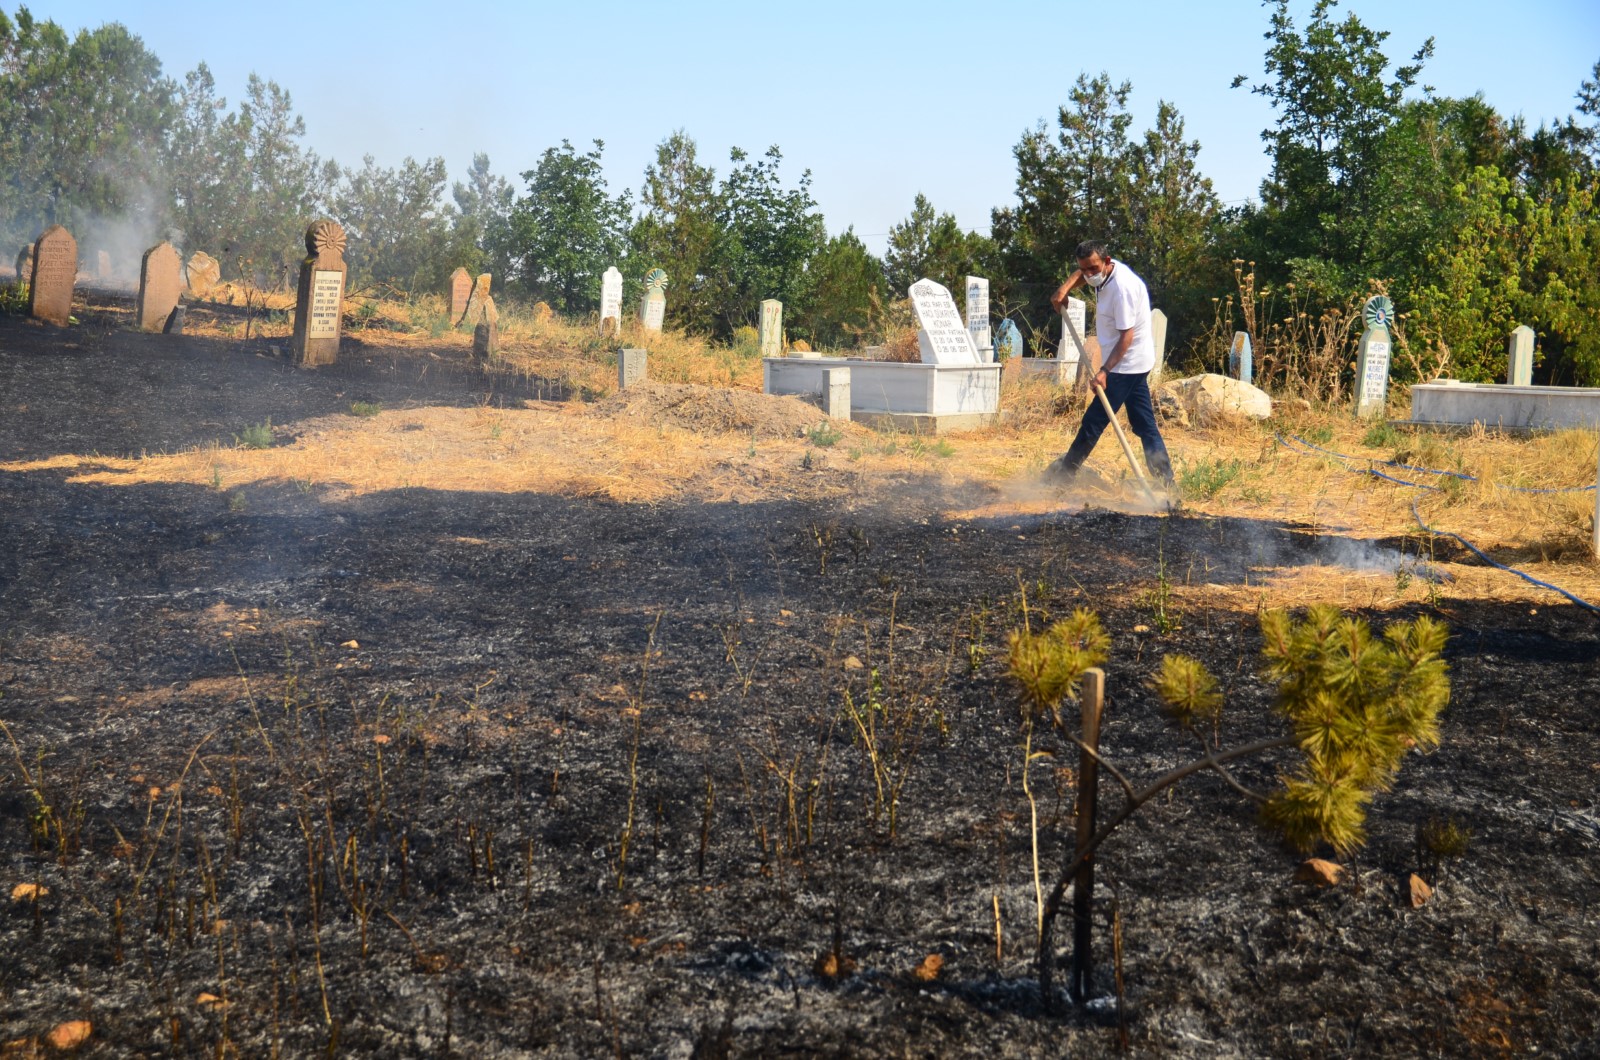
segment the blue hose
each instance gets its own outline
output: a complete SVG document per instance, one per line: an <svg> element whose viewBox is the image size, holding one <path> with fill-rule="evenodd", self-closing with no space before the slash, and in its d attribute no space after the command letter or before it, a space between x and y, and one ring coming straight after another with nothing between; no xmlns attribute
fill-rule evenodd
<svg viewBox="0 0 1600 1060"><path fill-rule="evenodd" d="M1496 561L1461 536L1447 531L1435 530L1424 521L1414 499L1410 507L1418 525L1426 532L1454 539L1490 566L1513 574L1533 585L1555 592L1578 606L1600 615L1600 608L1555 585L1539 580L1524 572ZM1368 475L1411 488L1436 491L1439 487L1406 481L1371 468L1355 468L1347 466L1350 462L1359 459L1317 446L1292 433L1290 437L1301 445L1336 458L1346 464L1345 470L1351 473ZM1455 472L1443 472L1385 461L1372 461L1394 467L1473 480L1473 476ZM1595 485L1581 488L1559 489L1519 489L1515 487L1500 487L1530 493L1580 492L1596 489ZM1298 453L1279 431L1275 436L1280 445Z"/></svg>
<svg viewBox="0 0 1600 1060"><path fill-rule="evenodd" d="M1291 438L1307 448L1348 461L1366 460L1370 463L1374 463L1410 471L1452 477L1467 481L1478 481L1476 477L1466 473L1433 469L1400 463L1396 461L1382 461L1357 457L1327 449L1310 442L1292 433ZM1496 488L1510 491L1534 494L1570 493L1594 491L1597 487L1593 485L1567 488L1529 488L1509 486L1493 483ZM1414 483L1406 483L1379 473L1373 473L1380 477L1420 488L1436 488L1419 486ZM1283 438L1281 433L1277 436L1281 442Z"/></svg>

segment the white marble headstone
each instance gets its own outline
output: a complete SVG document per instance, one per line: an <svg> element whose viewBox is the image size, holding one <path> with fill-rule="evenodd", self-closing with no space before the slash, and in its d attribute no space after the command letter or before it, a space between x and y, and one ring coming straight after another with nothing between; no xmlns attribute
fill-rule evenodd
<svg viewBox="0 0 1600 1060"><path fill-rule="evenodd" d="M1064 329L1070 325L1077 336L1080 343L1086 340L1086 303L1078 298L1068 297L1063 304L1062 317ZM1057 358L1062 361L1077 362L1080 358L1078 343L1074 343L1069 335L1064 332L1058 346Z"/></svg>
<svg viewBox="0 0 1600 1060"><path fill-rule="evenodd" d="M783 305L781 301L774 299L766 299L761 303L760 312L759 344L761 357L779 357L782 353L782 329Z"/></svg>
<svg viewBox="0 0 1600 1060"><path fill-rule="evenodd" d="M949 365L978 364L979 360L975 346L948 288L924 277L912 285L909 294L920 326L919 341L922 362Z"/></svg>
<svg viewBox="0 0 1600 1060"><path fill-rule="evenodd" d="M970 276L966 278L966 323L974 344L980 352L992 345L990 326L989 281L985 278Z"/></svg>
<svg viewBox="0 0 1600 1060"><path fill-rule="evenodd" d="M621 326L623 287L623 279L619 270L614 266L608 268L603 275L600 314L603 332L608 326L614 334L620 334Z"/></svg>

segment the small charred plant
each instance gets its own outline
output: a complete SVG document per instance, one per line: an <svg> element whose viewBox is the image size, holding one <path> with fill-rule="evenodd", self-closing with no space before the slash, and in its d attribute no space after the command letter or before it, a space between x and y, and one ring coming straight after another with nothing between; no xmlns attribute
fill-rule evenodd
<svg viewBox="0 0 1600 1060"><path fill-rule="evenodd" d="M1137 788L1112 764L1086 748L1124 791L1124 804L1084 843L1079 843L1041 907L1036 961L1044 1004L1053 1002L1051 932L1069 882L1116 829L1156 795L1189 776L1209 769L1260 807L1263 821L1304 852L1325 844L1344 856L1365 843L1365 816L1374 795L1389 788L1407 751L1438 745L1438 715L1450 700L1447 667L1441 656L1448 635L1445 626L1427 617L1388 625L1380 638L1364 620L1342 615L1336 608L1320 605L1298 620L1279 610L1261 616L1266 676L1279 683L1278 709L1290 725L1291 733L1224 748L1219 737L1223 697L1217 681L1198 660L1182 655L1166 656L1153 682L1171 721L1194 739L1200 756ZM1035 721L1045 718L1065 741L1085 747L1064 723L1060 710L1085 672L1103 657L1107 641L1095 615L1081 610L1041 635L1018 629L1011 637L1010 672L1022 688L1030 760ZM1299 753L1299 762L1283 771L1282 788L1269 794L1252 791L1234 777L1226 763L1290 747Z"/></svg>

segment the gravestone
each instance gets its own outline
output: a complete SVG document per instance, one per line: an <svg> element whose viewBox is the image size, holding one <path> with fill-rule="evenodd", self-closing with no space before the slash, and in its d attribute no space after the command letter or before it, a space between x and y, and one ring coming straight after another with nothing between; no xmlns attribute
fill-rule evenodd
<svg viewBox="0 0 1600 1060"><path fill-rule="evenodd" d="M1023 356L1025 348L1021 334L1014 321L1009 318L1002 320L999 328L996 346L997 355L999 360L1004 361Z"/></svg>
<svg viewBox="0 0 1600 1060"><path fill-rule="evenodd" d="M822 408L827 418L847 420L851 419L851 370L848 366L822 369Z"/></svg>
<svg viewBox="0 0 1600 1060"><path fill-rule="evenodd" d="M192 298L202 298L207 296L220 281L220 262L203 252L197 252L190 257L187 264L188 292Z"/></svg>
<svg viewBox="0 0 1600 1060"><path fill-rule="evenodd" d="M1061 318L1063 322L1063 333L1057 347L1057 360L1076 362L1081 359L1078 345L1065 330L1070 325L1080 342L1087 342L1086 327L1087 314L1085 301L1069 296L1063 303Z"/></svg>
<svg viewBox="0 0 1600 1060"><path fill-rule="evenodd" d="M979 363L976 349L948 289L932 280L923 277L910 286L909 293L920 327L918 338L922 363L964 365Z"/></svg>
<svg viewBox="0 0 1600 1060"><path fill-rule="evenodd" d="M1525 325L1519 325L1511 334L1508 347L1508 375L1507 382L1512 385L1523 386L1532 386L1532 372L1535 335L1532 329Z"/></svg>
<svg viewBox="0 0 1600 1060"><path fill-rule="evenodd" d="M113 279L111 256L106 250L98 250L96 257L96 281L101 284L109 284Z"/></svg>
<svg viewBox="0 0 1600 1060"><path fill-rule="evenodd" d="M1229 352L1228 360L1229 374L1243 383L1253 383L1253 353L1249 333L1239 330L1234 335Z"/></svg>
<svg viewBox="0 0 1600 1060"><path fill-rule="evenodd" d="M988 363L994 361L990 325L989 282L986 278L967 276L966 281L966 323L981 361Z"/></svg>
<svg viewBox="0 0 1600 1060"><path fill-rule="evenodd" d="M537 326L541 326L548 323L552 320L554 315L553 311L549 305L542 301L538 301L534 306L532 310L532 317L533 323Z"/></svg>
<svg viewBox="0 0 1600 1060"><path fill-rule="evenodd" d="M647 331L660 332L664 323L665 301L665 289L668 283L667 274L658 268L650 270L644 278L645 292L640 308L640 318L643 329Z"/></svg>
<svg viewBox="0 0 1600 1060"><path fill-rule="evenodd" d="M346 245L346 235L341 226L330 220L320 220L308 228L305 239L308 255L301 263L292 345L293 357L297 365L316 366L336 363L342 323L342 305L346 268L342 255Z"/></svg>
<svg viewBox="0 0 1600 1060"><path fill-rule="evenodd" d="M20 284L29 283L34 255L34 243L28 243L21 248L15 260L16 282Z"/></svg>
<svg viewBox="0 0 1600 1060"><path fill-rule="evenodd" d="M618 389L623 390L636 383L643 381L647 376L647 350L628 348L618 351Z"/></svg>
<svg viewBox="0 0 1600 1060"><path fill-rule="evenodd" d="M602 277L601 307L600 314L602 335L620 336L623 288L623 280L620 271L614 266L608 268Z"/></svg>
<svg viewBox="0 0 1600 1060"><path fill-rule="evenodd" d="M1367 326L1360 341L1355 384L1356 415L1361 418L1369 418L1386 412L1387 388L1391 355L1391 339L1387 324L1393 313L1392 302L1385 296L1379 295L1369 299L1363 309L1363 317Z"/></svg>
<svg viewBox="0 0 1600 1060"><path fill-rule="evenodd" d="M178 303L181 289L181 258L176 249L168 242L163 242L145 252L141 260L140 282L136 302L136 325L140 331L162 332Z"/></svg>
<svg viewBox="0 0 1600 1060"><path fill-rule="evenodd" d="M174 307L162 329L164 334L183 334L186 314L185 307L180 303ZM276 356L277 347L272 347Z"/></svg>
<svg viewBox="0 0 1600 1060"><path fill-rule="evenodd" d="M1165 349L1168 323L1166 315L1161 309L1151 309L1150 323L1151 337L1154 350L1154 366L1148 377L1149 386L1153 387L1159 383L1164 369Z"/></svg>
<svg viewBox="0 0 1600 1060"><path fill-rule="evenodd" d="M479 359L489 359L499 353L499 342L497 322L486 318L475 326L474 331L473 352L475 357Z"/></svg>
<svg viewBox="0 0 1600 1060"><path fill-rule="evenodd" d="M766 299L761 304L759 338L759 348L761 357L777 357L782 355L782 335L783 303L775 299Z"/></svg>
<svg viewBox="0 0 1600 1060"><path fill-rule="evenodd" d="M473 286L460 322L470 327L474 327L484 319L484 302L489 299L492 276L489 272L478 276Z"/></svg>
<svg viewBox="0 0 1600 1060"><path fill-rule="evenodd" d="M459 267L452 272L449 281L449 320L453 326L465 317L468 301L472 286L471 276L464 267Z"/></svg>
<svg viewBox="0 0 1600 1060"><path fill-rule="evenodd" d="M29 282L29 313L34 318L65 326L69 321L78 267L78 254L76 241L68 230L60 225L52 225L34 243L34 257Z"/></svg>

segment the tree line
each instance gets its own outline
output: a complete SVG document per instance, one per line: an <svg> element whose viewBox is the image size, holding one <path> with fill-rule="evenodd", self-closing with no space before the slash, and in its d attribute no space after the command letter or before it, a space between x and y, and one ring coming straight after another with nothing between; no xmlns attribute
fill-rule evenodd
<svg viewBox="0 0 1600 1060"><path fill-rule="evenodd" d="M1600 62L1578 88L1571 117L1534 128L1476 96L1446 99L1419 81L1434 47L1427 40L1402 64L1385 54L1388 34L1317 0L1300 26L1284 0L1267 0L1263 75L1233 83L1270 101L1275 117L1261 135L1271 164L1257 200L1230 208L1219 201L1175 103L1160 100L1153 127L1136 132L1128 107L1132 84L1081 74L1054 116L1019 135L1014 202L993 210L989 233L966 231L919 193L876 257L849 228L830 237L806 171L790 177L778 146L756 154L735 148L720 173L681 129L664 138L634 194L607 186L602 143L551 146L514 184L479 153L454 183L442 158L349 168L311 152L288 91L254 74L231 107L204 64L174 81L138 38L116 22L71 35L22 8L0 22L0 237L19 245L51 222L86 231L109 219L220 257L227 273L271 285L291 283L309 221L331 215L348 229L352 282L436 291L457 266L494 273L501 288L572 314L597 309L600 273L615 263L631 278L659 266L670 276L669 323L721 339L756 320L762 298L782 299L791 336L829 347L869 341L894 320L909 283L924 274L956 290L968 273L990 278L993 304L1049 343L1047 295L1070 269L1079 240L1099 237L1144 277L1171 320L1174 355L1238 328L1250 331L1269 374L1295 372L1296 357L1274 353L1274 343L1307 342L1317 320L1347 349L1361 298L1382 289L1400 308L1398 371L1485 380L1504 375L1506 334L1520 322L1539 334L1542 379L1600 386Z"/></svg>

